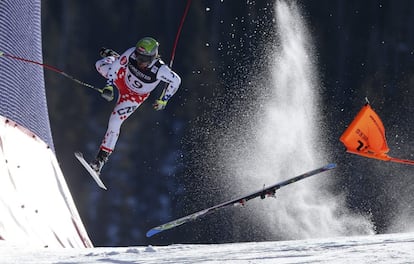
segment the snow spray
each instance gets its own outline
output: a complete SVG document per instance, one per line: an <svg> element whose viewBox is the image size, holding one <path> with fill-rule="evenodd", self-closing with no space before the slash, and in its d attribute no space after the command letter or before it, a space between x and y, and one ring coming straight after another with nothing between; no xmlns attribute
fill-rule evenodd
<svg viewBox="0 0 414 264"><path fill-rule="evenodd" d="M275 7L275 34L269 42L273 42L269 57L270 80L263 81L257 89L266 93L261 95L262 111L250 120L255 123L246 127L254 128L246 139L239 132L236 136L241 144L234 144L235 148L227 152L228 161L228 172L233 173L233 185L237 186L245 192L257 188L261 184L268 185L294 176L332 161L328 157L323 140L323 121L319 97L321 86L318 79L313 44L298 6L293 2L277 1ZM329 189L333 183L334 171L325 175L319 175L276 192L276 199L268 198L262 201L255 201L253 205L246 206L243 217L237 216L234 220L235 225L242 219L248 219L249 223L243 223L244 228L252 227L251 233L260 232L263 239L300 239L344 235L373 234L371 221L366 217L351 212L346 208L343 196L330 194Z"/></svg>

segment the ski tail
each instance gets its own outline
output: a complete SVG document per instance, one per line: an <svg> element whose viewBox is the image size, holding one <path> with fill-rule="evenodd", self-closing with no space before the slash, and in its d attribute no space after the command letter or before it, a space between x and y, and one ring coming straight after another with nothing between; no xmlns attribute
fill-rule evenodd
<svg viewBox="0 0 414 264"><path fill-rule="evenodd" d="M107 188L103 182L100 178L98 173L91 168L89 164L84 158L82 153L80 152L74 152L75 156L81 164L87 171L92 177L95 181L97 185L101 188L105 190L107 190Z"/></svg>

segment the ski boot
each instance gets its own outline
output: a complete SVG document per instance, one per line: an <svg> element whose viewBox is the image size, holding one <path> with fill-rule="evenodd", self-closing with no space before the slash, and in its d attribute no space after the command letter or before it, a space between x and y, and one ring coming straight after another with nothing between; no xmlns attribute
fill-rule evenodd
<svg viewBox="0 0 414 264"><path fill-rule="evenodd" d="M90 167L95 171L96 171L98 175L99 175L103 167L108 160L110 153L105 151L101 149L100 149L98 154L95 160L90 163Z"/></svg>
<svg viewBox="0 0 414 264"><path fill-rule="evenodd" d="M116 52L114 50L107 48L103 47L101 48L99 53L102 58L103 58L107 57L112 56L116 58L118 58L120 55Z"/></svg>

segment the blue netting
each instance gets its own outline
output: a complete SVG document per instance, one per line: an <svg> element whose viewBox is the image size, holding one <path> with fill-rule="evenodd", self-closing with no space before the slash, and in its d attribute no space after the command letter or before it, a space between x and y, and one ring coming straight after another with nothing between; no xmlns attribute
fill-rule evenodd
<svg viewBox="0 0 414 264"><path fill-rule="evenodd" d="M11 59L4 57L0 57L0 115L13 120L30 130L37 135L43 140L53 149L53 142L51 134L45 91L43 69L41 66ZM41 0L0 0L0 51L13 55L35 61L42 62L41 27Z"/></svg>

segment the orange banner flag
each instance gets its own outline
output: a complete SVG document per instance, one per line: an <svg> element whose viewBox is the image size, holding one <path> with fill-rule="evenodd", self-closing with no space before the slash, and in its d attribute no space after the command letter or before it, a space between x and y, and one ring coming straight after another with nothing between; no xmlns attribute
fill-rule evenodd
<svg viewBox="0 0 414 264"><path fill-rule="evenodd" d="M363 107L339 139L345 145L347 152L370 158L407 164L414 165L414 161L394 158L387 155L389 151L385 134L385 128L380 118L367 102Z"/></svg>

